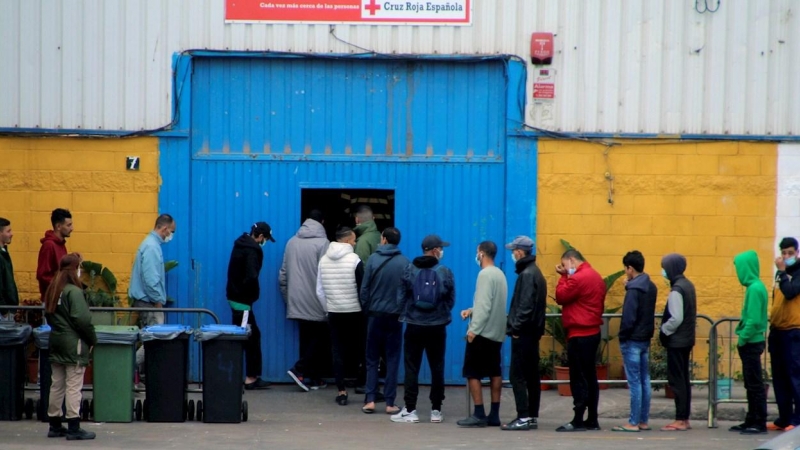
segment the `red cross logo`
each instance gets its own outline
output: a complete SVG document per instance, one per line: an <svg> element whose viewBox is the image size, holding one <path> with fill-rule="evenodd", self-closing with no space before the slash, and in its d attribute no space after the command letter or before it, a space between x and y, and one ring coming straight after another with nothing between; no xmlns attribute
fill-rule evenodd
<svg viewBox="0 0 800 450"><path fill-rule="evenodd" d="M377 10L381 9L380 5L376 3L376 0L370 0L370 3L364 6L365 9L370 11L370 15L375 15Z"/></svg>

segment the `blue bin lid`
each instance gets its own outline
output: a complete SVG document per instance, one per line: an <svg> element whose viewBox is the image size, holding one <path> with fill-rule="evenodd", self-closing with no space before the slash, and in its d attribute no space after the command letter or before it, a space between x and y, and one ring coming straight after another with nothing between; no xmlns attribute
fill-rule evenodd
<svg viewBox="0 0 800 450"><path fill-rule="evenodd" d="M155 333L190 333L192 329L188 326L179 324L158 324L156 325L151 325L144 328L143 331Z"/></svg>
<svg viewBox="0 0 800 450"><path fill-rule="evenodd" d="M247 335L247 328L234 325L224 324L210 324L201 326L200 331L203 332L213 332L218 333L224 335L240 335L244 336Z"/></svg>

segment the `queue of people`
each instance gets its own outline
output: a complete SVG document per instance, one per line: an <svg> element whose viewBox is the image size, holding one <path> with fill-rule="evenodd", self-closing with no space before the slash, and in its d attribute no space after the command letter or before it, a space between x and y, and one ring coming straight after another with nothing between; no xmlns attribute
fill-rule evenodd
<svg viewBox="0 0 800 450"><path fill-rule="evenodd" d="M421 255L410 260L400 252L401 231L391 226L379 233L369 207L357 210L355 228L340 227L333 243L327 240L322 213L314 209L287 244L279 274L279 287L287 307L287 318L299 322L300 356L287 373L305 392L326 387L322 378L329 335L337 388L336 403L343 406L350 402L344 378L357 373L357 390L366 393L361 411L372 415L382 400L392 423L418 423L418 379L424 353L432 371L430 422L443 423L442 405L445 398L444 370L447 330L455 303L454 273L441 262L449 243L432 234L421 241ZM536 430L540 403L539 342L545 330L547 283L536 261L535 243L528 236L519 236L504 247L510 251L517 275L507 313L508 286L505 275L494 263L499 248L490 240L478 244L475 261L480 268L471 307L459 313L462 319L469 320L462 371L475 406L472 415L457 422L460 427L500 426L501 430ZM767 315L768 293L760 279L758 254L751 250L739 254L731 261L745 292L737 334L748 407L744 422L730 429L744 434L763 434L769 429L788 430L800 424L800 327L798 241L792 237L780 241L771 315ZM670 287L660 327L656 330L654 320L658 287L646 270L644 254L634 250L622 257L626 293L619 332L620 347L630 391L630 420L611 431L638 432L649 430L650 393L649 358L650 343L655 332L667 352L668 382L675 395L675 420L660 430L683 431L691 428L690 355L694 346L698 298L693 284L685 275L687 258L674 252L660 259L661 274ZM42 239L36 274L49 325L53 327L50 356L53 367L48 436L92 440L95 434L81 429L78 413L83 374L96 339L82 288L80 254L67 252L66 242L73 230L72 215L65 209L55 209L51 216L51 227ZM564 432L601 430L598 418L599 388L594 362L600 341L606 292L605 281L577 249L568 249L555 269L558 279L554 301L563 308L561 320L568 337L566 348L575 416L555 431ZM263 264L263 246L275 240L267 222L257 222L234 242L228 269L226 293L234 324L249 325L252 332L245 345L246 367L245 389L266 389L270 384L261 378L262 365L260 332L252 306L260 297L259 277ZM170 242L176 231L175 219L162 213L136 252L129 291L134 307L161 308L166 301L162 245ZM10 220L0 218L0 305L17 305L19 301L8 247L13 237ZM511 341L510 377L516 404L516 419L501 425L499 415L502 384L501 349L507 336ZM761 358L768 348L779 417L768 425ZM396 404L401 348L405 371L403 408ZM141 326L164 323L163 312L140 312ZM481 379L490 378L490 410L485 409ZM384 394L378 388L380 360L386 365ZM136 361L142 365L145 356L141 348Z"/></svg>

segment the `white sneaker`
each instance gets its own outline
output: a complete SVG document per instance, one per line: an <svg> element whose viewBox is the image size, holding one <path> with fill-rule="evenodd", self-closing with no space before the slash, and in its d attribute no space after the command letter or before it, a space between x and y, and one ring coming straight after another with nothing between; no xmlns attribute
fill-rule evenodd
<svg viewBox="0 0 800 450"><path fill-rule="evenodd" d="M410 412L409 413L405 407L397 414L391 416L391 421L398 423L419 423L419 418L417 414L416 410Z"/></svg>
<svg viewBox="0 0 800 450"><path fill-rule="evenodd" d="M439 423L443 422L444 417L442 412L438 410L432 410L431 413L430 422L433 423Z"/></svg>

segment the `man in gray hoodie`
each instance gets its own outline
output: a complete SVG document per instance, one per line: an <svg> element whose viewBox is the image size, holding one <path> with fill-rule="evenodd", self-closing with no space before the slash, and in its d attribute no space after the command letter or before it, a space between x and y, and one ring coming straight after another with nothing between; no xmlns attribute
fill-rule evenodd
<svg viewBox="0 0 800 450"><path fill-rule="evenodd" d="M287 308L287 319L298 321L300 344L300 358L288 372L289 376L305 391L326 387L320 378L320 367L329 336L326 313L316 293L318 264L321 258L325 253L329 244L323 224L323 214L318 210L313 210L295 235L286 244L283 262L279 274L279 284L281 293Z"/></svg>

